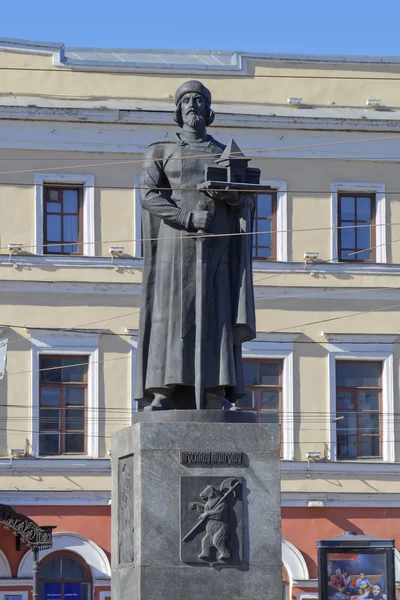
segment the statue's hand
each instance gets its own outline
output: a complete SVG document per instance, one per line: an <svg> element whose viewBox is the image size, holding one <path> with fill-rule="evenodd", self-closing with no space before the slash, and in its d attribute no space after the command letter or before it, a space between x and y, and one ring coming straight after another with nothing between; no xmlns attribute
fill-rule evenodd
<svg viewBox="0 0 400 600"><path fill-rule="evenodd" d="M209 514L204 512L201 514L200 515L198 519L200 521L204 520L208 515Z"/></svg>
<svg viewBox="0 0 400 600"><path fill-rule="evenodd" d="M190 503L189 505L189 509L192 510L196 510L196 503Z"/></svg>
<svg viewBox="0 0 400 600"><path fill-rule="evenodd" d="M191 220L193 227L197 230L207 230L211 224L212 220L212 213L206 210L195 210L192 214Z"/></svg>

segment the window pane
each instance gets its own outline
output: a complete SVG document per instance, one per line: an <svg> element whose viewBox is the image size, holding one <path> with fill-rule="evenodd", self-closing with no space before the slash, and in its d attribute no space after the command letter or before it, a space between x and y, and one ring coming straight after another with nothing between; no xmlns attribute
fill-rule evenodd
<svg viewBox="0 0 400 600"><path fill-rule="evenodd" d="M65 444L66 444L65 449L67 453L71 452L72 453L84 453L84 433L69 433L71 434L66 434L65 439L66 437Z"/></svg>
<svg viewBox="0 0 400 600"><path fill-rule="evenodd" d="M63 579L74 579L76 580L87 579L85 571L80 563L73 559L69 557L63 557L62 562L63 560Z"/></svg>
<svg viewBox="0 0 400 600"><path fill-rule="evenodd" d="M270 233L272 229L272 224L271 220L261 219L260 219L256 222L257 230L257 231L261 231L263 232Z"/></svg>
<svg viewBox="0 0 400 600"><path fill-rule="evenodd" d="M340 391L337 395L337 408L338 410L343 409L352 410L350 409L355 409L356 403L356 396L355 392L348 392Z"/></svg>
<svg viewBox="0 0 400 600"><path fill-rule="evenodd" d="M261 217L271 217L272 213L272 195L268 194L264 195L262 195L258 196L257 216Z"/></svg>
<svg viewBox="0 0 400 600"><path fill-rule="evenodd" d="M381 363L358 363L358 385L361 387L380 387L380 383Z"/></svg>
<svg viewBox="0 0 400 600"><path fill-rule="evenodd" d="M263 390L260 395L261 396L260 401L260 405L261 409L279 410L280 406L280 395L278 390Z"/></svg>
<svg viewBox="0 0 400 600"><path fill-rule="evenodd" d="M340 197L340 214L341 220L355 220L355 201L354 197Z"/></svg>
<svg viewBox="0 0 400 600"><path fill-rule="evenodd" d="M40 404L46 406L59 406L59 388L53 387L42 387L40 391Z"/></svg>
<svg viewBox="0 0 400 600"><path fill-rule="evenodd" d="M270 233L263 233L258 235L258 245L260 246L267 247L271 247L272 242L272 238ZM264 223L261 221L257 222L260 223Z"/></svg>
<svg viewBox="0 0 400 600"><path fill-rule="evenodd" d="M66 387L66 405L71 406L75 405L78 406L83 406L85 403L85 387L78 387L72 386L70 387Z"/></svg>
<svg viewBox="0 0 400 600"><path fill-rule="evenodd" d="M51 203L49 202L46 204L47 212L54 213L60 213L61 211L61 203L57 202L58 203Z"/></svg>
<svg viewBox="0 0 400 600"><path fill-rule="evenodd" d="M362 413L360 417L361 434L375 434L380 435L380 418L379 413Z"/></svg>
<svg viewBox="0 0 400 600"><path fill-rule="evenodd" d="M55 253L59 254L63 252L62 247L61 245L53 244L47 244L46 247L46 252L49 253Z"/></svg>
<svg viewBox="0 0 400 600"><path fill-rule="evenodd" d="M60 426L60 414L58 409L40 409L40 416L39 427L40 431L47 430L59 430Z"/></svg>
<svg viewBox="0 0 400 600"><path fill-rule="evenodd" d="M66 409L66 431L84 431L85 427L85 415L83 409L72 409Z"/></svg>
<svg viewBox="0 0 400 600"><path fill-rule="evenodd" d="M63 190L63 213L78 213L78 190Z"/></svg>
<svg viewBox="0 0 400 600"><path fill-rule="evenodd" d="M340 458L357 458L357 444L355 436L349 436L339 435L337 438L337 453Z"/></svg>
<svg viewBox="0 0 400 600"><path fill-rule="evenodd" d="M253 361L244 361L244 381L245 387L252 386L257 384L257 363Z"/></svg>
<svg viewBox="0 0 400 600"><path fill-rule="evenodd" d="M61 229L61 217L58 215L53 215L49 214L51 215L47 215L47 239L56 242L62 242Z"/></svg>
<svg viewBox="0 0 400 600"><path fill-rule="evenodd" d="M61 579L61 556L56 556L47 562L46 561L45 565L40 567L39 572L39 577L42 579Z"/></svg>
<svg viewBox="0 0 400 600"><path fill-rule="evenodd" d="M244 397L240 399L237 403L238 406L242 408L252 408L254 407L254 403L253 394L251 391L247 391Z"/></svg>
<svg viewBox="0 0 400 600"><path fill-rule="evenodd" d="M369 251L361 251L363 252L358 252L355 256L355 260L364 261L370 261L371 259L371 252Z"/></svg>
<svg viewBox="0 0 400 600"><path fill-rule="evenodd" d="M355 232L354 228L350 228L341 229L341 246L344 248L351 248L349 249L355 248Z"/></svg>
<svg viewBox="0 0 400 600"><path fill-rule="evenodd" d="M259 362L259 379L258 383L262 385L279 385L280 371L280 362Z"/></svg>
<svg viewBox="0 0 400 600"><path fill-rule="evenodd" d="M356 363L347 363L338 361L336 364L336 381L337 387L356 387L357 383L357 378Z"/></svg>
<svg viewBox="0 0 400 600"><path fill-rule="evenodd" d="M356 435L357 431L357 417L356 413L346 412L343 413L337 412L337 417L340 419L336 421L337 425L337 430L338 434L342 435L346 434L347 435Z"/></svg>
<svg viewBox="0 0 400 600"><path fill-rule="evenodd" d="M259 422L264 423L279 423L279 413L269 412L260 412L259 415Z"/></svg>
<svg viewBox="0 0 400 600"><path fill-rule="evenodd" d="M380 456L380 436L362 436L361 441L361 456Z"/></svg>
<svg viewBox="0 0 400 600"><path fill-rule="evenodd" d="M371 214L371 198L367 197L358 197L357 200L357 220L371 220L372 215Z"/></svg>
<svg viewBox="0 0 400 600"><path fill-rule="evenodd" d="M83 583L82 585L81 583L81 596L80 600L89 600L89 584L87 584ZM110 597L111 599L111 596Z"/></svg>
<svg viewBox="0 0 400 600"><path fill-rule="evenodd" d="M78 217L74 215L67 215L63 217L64 231L64 242L78 242Z"/></svg>
<svg viewBox="0 0 400 600"><path fill-rule="evenodd" d="M379 410L380 406L379 397L379 392L369 391L362 391L359 393L360 405L360 410Z"/></svg>
<svg viewBox="0 0 400 600"><path fill-rule="evenodd" d="M85 377L87 362L87 356L75 356L70 358L65 358L63 361L63 382L79 383L85 381Z"/></svg>
<svg viewBox="0 0 400 600"><path fill-rule="evenodd" d="M41 455L45 455L60 454L60 447L59 440L60 442L59 434L39 434L39 452Z"/></svg>
<svg viewBox="0 0 400 600"><path fill-rule="evenodd" d="M357 256L353 250L342 250L341 253L340 258L343 260L356 260L356 256Z"/></svg>
<svg viewBox="0 0 400 600"><path fill-rule="evenodd" d="M67 244L65 245L64 246L64 253L77 253L78 251L78 245L76 244Z"/></svg>
<svg viewBox="0 0 400 600"><path fill-rule="evenodd" d="M372 247L371 246L371 229L369 225L367 227L363 226L358 226L357 241L357 245L358 249L363 249Z"/></svg>
<svg viewBox="0 0 400 600"><path fill-rule="evenodd" d="M256 248L256 254L258 258L270 258L272 255L272 249L270 248L269 248L260 247Z"/></svg>
<svg viewBox="0 0 400 600"><path fill-rule="evenodd" d="M40 362L40 380L48 382L61 382L61 376L62 370L56 367L61 367L61 358L41 357Z"/></svg>
<svg viewBox="0 0 400 600"><path fill-rule="evenodd" d="M50 190L49 193L49 199L53 201L57 201L59 198L59 191L57 190Z"/></svg>

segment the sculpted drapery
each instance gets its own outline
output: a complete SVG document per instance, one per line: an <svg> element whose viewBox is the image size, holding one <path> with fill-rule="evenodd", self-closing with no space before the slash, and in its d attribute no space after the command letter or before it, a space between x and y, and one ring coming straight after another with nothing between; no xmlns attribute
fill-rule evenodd
<svg viewBox="0 0 400 600"><path fill-rule="evenodd" d="M252 246L251 235L229 235L251 232L255 198L252 194L218 193L210 198L196 188L204 179L205 165L210 164L223 153L224 147L199 127L190 129L190 117L197 116L204 109L204 122L210 121L210 92L199 82L188 82L178 89L176 98L179 123L183 125L183 131L171 140L153 143L147 150L140 180L140 196L142 209L144 264L135 389L135 398L147 400L154 408L194 408L193 389L195 381L195 332L196 324L195 297L197 288L195 240L189 234L205 227L208 233L218 235L206 238L206 313L203 325L206 329L205 366L205 408L209 392L233 401L244 393L241 343L255 337L255 316L252 277ZM200 213L198 206L200 200L207 200L207 210ZM180 105L188 98L195 110ZM201 96L204 102L200 108L201 101L193 96Z"/></svg>

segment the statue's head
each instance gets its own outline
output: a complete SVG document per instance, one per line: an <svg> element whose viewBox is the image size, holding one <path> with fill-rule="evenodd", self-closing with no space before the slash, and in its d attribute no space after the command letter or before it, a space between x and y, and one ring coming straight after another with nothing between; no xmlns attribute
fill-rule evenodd
<svg viewBox="0 0 400 600"><path fill-rule="evenodd" d="M197 130L201 126L208 126L214 121L215 115L211 108L211 92L200 82L196 80L191 80L182 84L177 90L175 94L175 99L176 109L174 113L174 119L181 128L185 124Z"/></svg>
<svg viewBox="0 0 400 600"><path fill-rule="evenodd" d="M209 484L200 494L200 497L205 501L216 498L220 498L223 496L222 492L221 492Z"/></svg>

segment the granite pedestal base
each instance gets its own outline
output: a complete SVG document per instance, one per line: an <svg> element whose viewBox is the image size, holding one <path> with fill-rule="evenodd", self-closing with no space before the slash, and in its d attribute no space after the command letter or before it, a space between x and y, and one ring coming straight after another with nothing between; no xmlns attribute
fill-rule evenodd
<svg viewBox="0 0 400 600"><path fill-rule="evenodd" d="M134 424L114 435L112 447L113 480L112 503L112 599L117 600L279 600L282 596L280 509L279 426L241 421L250 418L242 413L211 411L167 411L136 415Z"/></svg>

